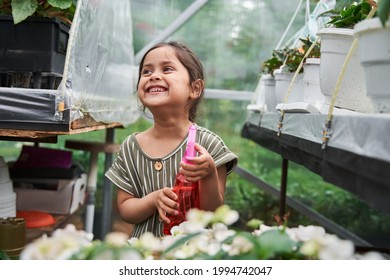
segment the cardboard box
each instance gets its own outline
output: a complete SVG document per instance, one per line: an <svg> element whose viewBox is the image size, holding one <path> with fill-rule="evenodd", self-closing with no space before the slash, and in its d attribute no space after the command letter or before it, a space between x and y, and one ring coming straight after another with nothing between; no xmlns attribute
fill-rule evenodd
<svg viewBox="0 0 390 280"><path fill-rule="evenodd" d="M46 212L56 214L70 214L77 210L80 206L85 203L86 195L86 188L87 176L84 172L79 178L69 180L65 179L22 179L14 181L14 191L16 192L17 196L16 202L17 210L33 210Z"/></svg>

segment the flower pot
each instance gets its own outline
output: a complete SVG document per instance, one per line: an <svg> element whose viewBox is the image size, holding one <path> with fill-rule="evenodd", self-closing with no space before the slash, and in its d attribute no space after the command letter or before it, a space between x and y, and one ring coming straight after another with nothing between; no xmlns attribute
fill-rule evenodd
<svg viewBox="0 0 390 280"><path fill-rule="evenodd" d="M284 103L290 85L293 77L295 73L287 73L281 72L279 69L274 71L275 83L276 103ZM304 102L304 84L302 80L304 74L298 74L298 75L292 87L287 103L298 102Z"/></svg>
<svg viewBox="0 0 390 280"><path fill-rule="evenodd" d="M15 25L11 16L0 15L0 72L2 76L1 86L10 87L29 87L31 77L35 80L40 81L33 81L37 88L41 82L42 78L46 81L46 76L55 77L61 77L63 73L69 34L69 26L54 18L35 17L31 17L27 20ZM4 78L4 74L12 76L11 78ZM48 83L52 83L54 79L49 79ZM18 75L18 77L13 76Z"/></svg>
<svg viewBox="0 0 390 280"><path fill-rule="evenodd" d="M373 18L361 22L356 25L354 29L354 36L359 40L358 55L359 59L364 69L367 93L373 104L374 112L379 113L390 113L390 32L390 20L387 21L385 29L378 18Z"/></svg>
<svg viewBox="0 0 390 280"><path fill-rule="evenodd" d="M264 93L264 97L267 110L267 111L271 112L275 112L277 110L275 109L277 102L276 104L275 84L275 80L273 76L269 74L265 75L262 75L261 80L262 85L263 83Z"/></svg>
<svg viewBox="0 0 390 280"><path fill-rule="evenodd" d="M327 105L331 103L332 96L345 59L350 49L354 38L352 29L338 28L324 28L318 32L321 42L320 82L320 88L325 97ZM371 100L367 97L366 90L364 71L355 52L352 56L346 68L335 103L335 107L361 112L373 112Z"/></svg>
<svg viewBox="0 0 390 280"><path fill-rule="evenodd" d="M325 97L321 91L320 84L320 58L307 58L304 64L304 73L302 79L304 83L304 102L308 103L314 106L320 110L325 102Z"/></svg>
<svg viewBox="0 0 390 280"><path fill-rule="evenodd" d="M4 250L8 256L13 257L17 257L21 252L24 248L26 244L26 230L25 223L24 219L20 218L8 218L4 219L0 218L0 250Z"/></svg>

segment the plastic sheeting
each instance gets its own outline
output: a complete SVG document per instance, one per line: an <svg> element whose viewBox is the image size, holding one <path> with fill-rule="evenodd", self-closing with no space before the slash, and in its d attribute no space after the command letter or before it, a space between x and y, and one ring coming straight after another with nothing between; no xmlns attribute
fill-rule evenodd
<svg viewBox="0 0 390 280"><path fill-rule="evenodd" d="M69 108L71 113L71 121L81 117L87 111L96 121L109 122L119 122L126 126L139 118L139 112L135 94L136 78L138 74L134 62L131 12L130 1L116 0L107 1L101 0L90 1L86 0L79 0L74 20L71 29L63 82L62 94L70 96Z"/></svg>
<svg viewBox="0 0 390 280"><path fill-rule="evenodd" d="M59 95L57 90L26 89L22 88L0 88L0 128L17 129L39 130L43 131L48 130L65 131L69 129L69 118L68 111L60 112L57 110L58 106L58 100Z"/></svg>
<svg viewBox="0 0 390 280"><path fill-rule="evenodd" d="M0 128L39 130L55 130L60 131L69 129L69 123L88 114L96 121L106 123L119 123L126 126L136 121L139 117L140 113L135 92L138 70L134 65L134 56L132 32L132 25L130 1L114 0L109 1L99 0L90 1L86 0L79 0L74 19L70 30L63 78L61 84L57 90L14 88L0 88Z"/></svg>
<svg viewBox="0 0 390 280"><path fill-rule="evenodd" d="M326 148L322 149L322 134L328 115L318 114L285 113L280 136L277 136L280 113L252 113L242 131L242 136L251 140L271 150L280 154L285 158L301 165L318 174L326 181L334 184L356 195L373 207L390 214L390 205L388 201L390 194L390 143L388 139L388 132L390 128L390 114L363 114L347 112L333 115L330 139Z"/></svg>

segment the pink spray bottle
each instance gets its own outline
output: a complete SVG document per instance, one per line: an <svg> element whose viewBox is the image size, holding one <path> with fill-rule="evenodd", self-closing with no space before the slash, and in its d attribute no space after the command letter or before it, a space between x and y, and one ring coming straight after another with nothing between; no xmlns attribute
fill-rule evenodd
<svg viewBox="0 0 390 280"><path fill-rule="evenodd" d="M179 172L176 176L175 183L173 190L178 197L178 205L179 203L178 215L167 215L171 222L168 224L164 224L164 228L163 231L165 235L170 235L171 228L178 225L186 220L186 215L189 209L194 208L200 208L199 189L198 182L190 182L186 180L184 175ZM194 147L195 145L196 129L195 125L191 125L189 129L187 145L183 160L184 162L189 163L186 159L186 157L193 157L197 154Z"/></svg>

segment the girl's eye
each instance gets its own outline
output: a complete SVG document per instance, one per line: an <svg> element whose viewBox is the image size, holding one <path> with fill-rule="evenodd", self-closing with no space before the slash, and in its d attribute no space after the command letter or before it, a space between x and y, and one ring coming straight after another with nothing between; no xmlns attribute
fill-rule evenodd
<svg viewBox="0 0 390 280"><path fill-rule="evenodd" d="M164 69L164 72L168 72L173 71L173 68L169 66L165 66L167 67L164 67L163 71Z"/></svg>
<svg viewBox="0 0 390 280"><path fill-rule="evenodd" d="M143 69L142 71L142 75L149 75L153 72L151 70L147 69Z"/></svg>

